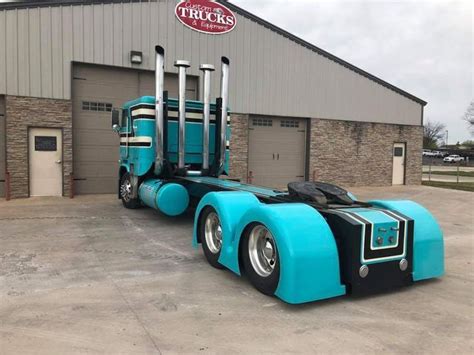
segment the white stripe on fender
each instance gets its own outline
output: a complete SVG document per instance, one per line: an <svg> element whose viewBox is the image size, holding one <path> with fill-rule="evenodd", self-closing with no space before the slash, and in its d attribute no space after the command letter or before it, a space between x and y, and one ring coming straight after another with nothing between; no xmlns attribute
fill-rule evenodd
<svg viewBox="0 0 474 355"><path fill-rule="evenodd" d="M126 138L128 137L122 137L120 140L121 143L150 143L152 142L152 138L147 136L140 136L138 137L132 137Z"/></svg>
<svg viewBox="0 0 474 355"><path fill-rule="evenodd" d="M155 115L155 111L154 109L140 108L138 109L132 110L131 113L132 117L140 115Z"/></svg>

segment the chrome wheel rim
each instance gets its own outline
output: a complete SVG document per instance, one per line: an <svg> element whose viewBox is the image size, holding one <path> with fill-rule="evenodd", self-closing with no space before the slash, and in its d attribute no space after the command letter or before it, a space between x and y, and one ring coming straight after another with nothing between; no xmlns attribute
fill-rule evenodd
<svg viewBox="0 0 474 355"><path fill-rule="evenodd" d="M205 223L205 229L204 233L205 235L206 243L210 251L214 254L216 254L220 252L222 244L222 228L218 216L215 212L210 212L206 218Z"/></svg>
<svg viewBox="0 0 474 355"><path fill-rule="evenodd" d="M131 183L129 179L125 179L127 180L124 180L120 188L120 190L121 196L125 202L129 202L131 198L132 187Z"/></svg>
<svg viewBox="0 0 474 355"><path fill-rule="evenodd" d="M267 277L271 275L275 267L277 256L277 252L275 242L273 237L269 230L264 225L256 225L251 231L249 237L248 251L251 264L257 274L262 277Z"/></svg>

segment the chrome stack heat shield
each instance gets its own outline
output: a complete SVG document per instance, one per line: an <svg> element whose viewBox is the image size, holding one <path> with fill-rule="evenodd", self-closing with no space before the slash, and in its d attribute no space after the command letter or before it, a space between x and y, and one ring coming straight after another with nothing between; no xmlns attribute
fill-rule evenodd
<svg viewBox="0 0 474 355"><path fill-rule="evenodd" d="M155 147L155 154L156 152L154 171L154 175L160 175L163 169L164 151L164 144L163 146L164 138L164 123L163 102L164 80L164 49L160 46L156 46L155 49L156 54L155 73Z"/></svg>
<svg viewBox="0 0 474 355"><path fill-rule="evenodd" d="M227 127L228 105L228 93L229 71L230 60L226 57L224 55L221 59L221 94L222 104L220 130L219 144L220 150L218 166L218 174L222 173L224 168L226 151L226 139Z"/></svg>
<svg viewBox="0 0 474 355"><path fill-rule="evenodd" d="M178 68L179 84L179 91L178 114L178 170L183 170L185 167L185 135L186 113L186 68L190 67L190 62L185 60L178 60L174 62L174 66Z"/></svg>
<svg viewBox="0 0 474 355"><path fill-rule="evenodd" d="M203 73L204 77L203 82L203 120L202 133L203 137L202 154L202 170L204 174L209 170L209 139L210 129L209 131L210 123L210 112L211 78L211 72L215 70L214 66L210 64L201 64L200 69Z"/></svg>

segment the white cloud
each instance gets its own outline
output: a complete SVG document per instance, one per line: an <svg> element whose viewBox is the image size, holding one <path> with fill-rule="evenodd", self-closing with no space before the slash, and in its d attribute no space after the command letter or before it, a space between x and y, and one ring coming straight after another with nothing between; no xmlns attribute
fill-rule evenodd
<svg viewBox="0 0 474 355"><path fill-rule="evenodd" d="M232 0L233 3L331 53L428 102L425 108L425 120L440 121L447 125L451 142L471 139L468 131L461 118L469 103L474 97L473 87L474 77L473 64L474 38L473 33L474 5L469 1L372 1L368 0L350 1L282 0Z"/></svg>

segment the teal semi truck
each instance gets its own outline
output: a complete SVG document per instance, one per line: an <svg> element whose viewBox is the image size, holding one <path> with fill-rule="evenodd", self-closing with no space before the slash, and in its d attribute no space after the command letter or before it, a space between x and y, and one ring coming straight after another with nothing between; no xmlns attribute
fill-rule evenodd
<svg viewBox="0 0 474 355"><path fill-rule="evenodd" d="M226 268L239 275L245 274L255 288L267 295L274 295L286 302L295 304L325 299L346 294L363 295L390 290L422 280L439 277L444 274L444 247L442 231L434 217L422 206L412 201L386 200L360 201L344 189L325 182L293 182L288 184L288 192L247 184L227 178L229 171L229 142L231 131L228 103L229 58L221 57L220 97L211 103L210 90L213 65L204 64L199 67L203 73L203 102L186 100L186 70L191 64L186 60L177 60L179 87L178 98L169 98L164 86L164 48L156 46L155 96L144 96L125 103L121 110L112 111L112 127L120 136L120 166L118 174L119 196L126 208L137 208L144 205L156 209L169 216L177 216L192 207L195 212L192 242L196 248L200 243L206 260L215 268Z"/></svg>

